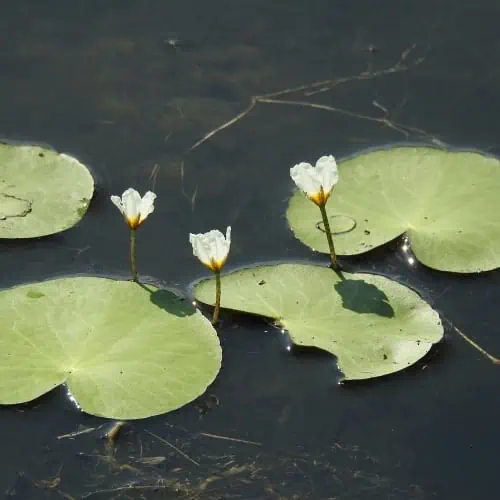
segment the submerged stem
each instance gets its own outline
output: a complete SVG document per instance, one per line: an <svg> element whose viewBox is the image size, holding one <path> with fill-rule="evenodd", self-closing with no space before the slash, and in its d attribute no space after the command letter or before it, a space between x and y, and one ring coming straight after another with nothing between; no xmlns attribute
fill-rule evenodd
<svg viewBox="0 0 500 500"><path fill-rule="evenodd" d="M318 205L319 206L323 220L326 235L329 247L331 259L332 266L335 271L340 271L340 266L338 263L333 241L332 235L327 215L325 204Z"/></svg>
<svg viewBox="0 0 500 500"><path fill-rule="evenodd" d="M220 270L216 270L215 272L216 282L216 289L215 308L213 314L212 324L214 325L217 323L219 315L220 308L221 292L221 287Z"/></svg>
<svg viewBox="0 0 500 500"><path fill-rule="evenodd" d="M136 264L136 237L135 233L136 233L135 229L131 229L130 240L130 260L131 270L133 281L138 282L139 282L137 273Z"/></svg>

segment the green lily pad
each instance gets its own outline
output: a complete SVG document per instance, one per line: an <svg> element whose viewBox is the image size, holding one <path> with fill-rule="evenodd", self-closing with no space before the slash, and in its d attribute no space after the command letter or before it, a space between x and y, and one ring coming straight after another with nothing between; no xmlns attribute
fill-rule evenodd
<svg viewBox="0 0 500 500"><path fill-rule="evenodd" d="M333 191L326 208L333 227L335 247L339 255L353 255L360 254L384 244L405 233L416 258L425 265L438 270L465 273L485 271L500 268L500 160L475 152L449 151L426 147L411 147L404 146L362 153L339 163L340 181ZM324 232L319 225L321 218L319 209L298 190L291 198L287 213L289 223L297 238L310 247L325 254L329 252ZM348 231L336 231L336 222L340 216L352 218L357 223Z"/></svg>
<svg viewBox="0 0 500 500"><path fill-rule="evenodd" d="M208 320L187 301L181 300L171 292L131 282L92 277L73 277L14 287L0 292L0 404L12 404L30 401L64 383L84 412L99 416L118 419L138 419L164 413L183 406L203 393L216 376L221 366L221 347L215 331Z"/></svg>
<svg viewBox="0 0 500 500"><path fill-rule="evenodd" d="M0 238L28 238L49 235L68 229L80 221L85 214L93 194L94 184L92 176L86 167L73 157L39 146L4 143L0 143Z"/></svg>
<svg viewBox="0 0 500 500"><path fill-rule="evenodd" d="M343 280L331 269L312 265L296 264L282 264L243 269L222 277L222 307L259 315L273 319L278 325L287 330L293 343L300 346L318 347L337 356L338 366L346 380L365 379L382 376L404 369L422 358L443 336L443 328L438 314L411 289L379 275L343 273ZM195 297L201 302L212 304L215 296L215 279L199 282L195 287Z"/></svg>

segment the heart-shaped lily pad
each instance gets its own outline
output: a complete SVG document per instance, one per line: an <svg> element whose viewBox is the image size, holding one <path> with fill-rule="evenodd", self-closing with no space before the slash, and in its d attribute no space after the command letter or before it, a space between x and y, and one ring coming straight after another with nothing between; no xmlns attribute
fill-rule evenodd
<svg viewBox="0 0 500 500"><path fill-rule="evenodd" d="M465 273L491 270L500 267L500 160L476 152L448 151L435 148L403 146L363 153L340 162L338 166L340 179L329 200L326 209L331 222L336 251L343 256L363 253L407 233L412 250L419 261L433 269ZM291 198L287 213L288 222L298 239L315 250L329 252L318 208L298 190ZM347 217L357 223L348 232L337 226L337 221Z"/></svg>
<svg viewBox="0 0 500 500"><path fill-rule="evenodd" d="M274 320L288 331L293 344L316 347L337 355L338 365L345 379L368 379L392 373L408 367L423 357L443 336L443 328L438 314L411 289L379 275L343 273L342 278L329 268L300 264L282 264L261 266L237 271L222 277L222 306L231 309L261 315ZM215 295L215 279L199 282L195 287L195 295L198 300L212 305Z"/></svg>
<svg viewBox="0 0 500 500"><path fill-rule="evenodd" d="M167 291L131 282L92 277L74 277L24 285L0 291L0 404L14 404L32 400L65 382L72 395L85 412L104 417L122 419L138 419L164 413L183 406L203 393L216 376L221 366L221 347L215 331L208 320L188 302Z"/></svg>
<svg viewBox="0 0 500 500"><path fill-rule="evenodd" d="M75 158L44 147L21 144L0 143L0 238L26 238L43 236L56 233L74 226L85 214L93 194L94 182L89 170Z"/></svg>

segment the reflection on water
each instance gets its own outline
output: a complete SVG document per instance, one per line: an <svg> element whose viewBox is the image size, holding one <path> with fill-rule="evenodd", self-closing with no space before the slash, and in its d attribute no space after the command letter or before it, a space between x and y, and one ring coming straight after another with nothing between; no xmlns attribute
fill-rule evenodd
<svg viewBox="0 0 500 500"><path fill-rule="evenodd" d="M142 229L137 258L142 273L181 290L201 271L192 256L187 234L209 227L234 226L234 237L229 266L273 259L311 259L328 263L293 238L283 218L291 188L288 171L298 160L329 154L344 156L363 148L406 139L469 146L500 153L498 119L491 111L500 107L497 38L500 9L494 0L479 0L473 4L445 1L331 2L320 0L305 7L303 1L234 3L223 0L88 2L17 2L1 12L1 95L0 136L48 143L90 164L99 186L86 218L70 231L41 240L2 243L0 265L4 285L71 273L128 275L127 235L118 221L108 196L132 186L142 192L153 187L158 196L155 218ZM280 332L257 319L226 315L220 333L224 350L223 372L209 391L220 403L201 414L196 403L166 416L133 423L116 439L116 450L107 450L97 432L103 421L76 411L60 390L29 404L3 409L0 433L4 446L0 485L15 498L61 498L136 498L157 498L159 493L177 498L456 498L496 498L490 486L496 479L496 434L500 413L496 400L498 371L449 330L445 355L428 358L406 372L368 383L336 385L336 368L331 356L286 352ZM390 247L347 261L355 271L377 271L410 285L462 330L498 353L498 272L463 278L413 265L411 252ZM59 436L96 428L67 439Z"/></svg>
<svg viewBox="0 0 500 500"><path fill-rule="evenodd" d="M413 266L416 264L416 260L412 251L411 248L409 240L407 236L402 237L402 243L401 248L404 257L409 266Z"/></svg>
<svg viewBox="0 0 500 500"><path fill-rule="evenodd" d="M81 407L78 402L69 389L65 383L66 398L74 405L74 406L77 410L81 410Z"/></svg>

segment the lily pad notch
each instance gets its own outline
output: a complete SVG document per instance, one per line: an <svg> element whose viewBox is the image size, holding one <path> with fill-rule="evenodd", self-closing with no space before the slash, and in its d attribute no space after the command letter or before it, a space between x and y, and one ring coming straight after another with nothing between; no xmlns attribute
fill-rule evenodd
<svg viewBox="0 0 500 500"><path fill-rule="evenodd" d="M0 404L15 404L31 401L64 383L83 411L96 416L124 420L144 418L168 412L184 406L205 392L220 371L222 354L218 337L210 322L190 303L168 291L132 282L93 277L73 277L23 285L0 291Z"/></svg>
<svg viewBox="0 0 500 500"><path fill-rule="evenodd" d="M402 145L376 150L369 150L340 161L338 165L340 179L326 206L334 234L337 252L341 255L358 255L380 246L406 233L415 258L423 264L437 270L461 273L471 273L491 270L500 267L500 168L500 160L475 151L446 150L432 147ZM318 228L318 212L298 190L291 198L287 211L289 225L297 238L311 248L324 253L329 253L323 232ZM344 218L354 219L355 225L349 231L335 225Z"/></svg>
<svg viewBox="0 0 500 500"><path fill-rule="evenodd" d="M12 143L0 143L0 238L10 239L39 237L54 234L70 228L79 222L85 215L94 191L94 180L87 167L73 157L43 146Z"/></svg>

